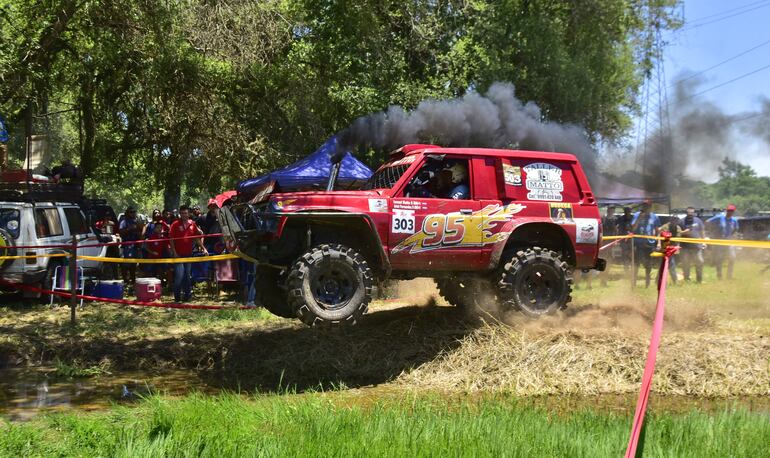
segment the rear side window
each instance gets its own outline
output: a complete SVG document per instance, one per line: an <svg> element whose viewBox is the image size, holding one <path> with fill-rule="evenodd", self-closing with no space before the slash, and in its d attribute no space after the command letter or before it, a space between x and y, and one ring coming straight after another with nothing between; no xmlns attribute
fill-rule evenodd
<svg viewBox="0 0 770 458"><path fill-rule="evenodd" d="M3 229L9 232L13 238L18 238L20 233L20 212L15 209L0 209L0 229Z"/></svg>
<svg viewBox="0 0 770 458"><path fill-rule="evenodd" d="M41 209L35 209L35 220L37 237L40 238L63 235L63 230L58 210L55 208L47 208Z"/></svg>
<svg viewBox="0 0 770 458"><path fill-rule="evenodd" d="M513 159L502 158L499 171L504 191L504 196L510 199L521 200L555 202L576 202L580 199L578 186L571 166L568 162L557 161L511 158Z"/></svg>
<svg viewBox="0 0 770 458"><path fill-rule="evenodd" d="M70 234L84 234L88 233L88 229L84 218L81 212L78 208L65 208L64 211L68 226Z"/></svg>

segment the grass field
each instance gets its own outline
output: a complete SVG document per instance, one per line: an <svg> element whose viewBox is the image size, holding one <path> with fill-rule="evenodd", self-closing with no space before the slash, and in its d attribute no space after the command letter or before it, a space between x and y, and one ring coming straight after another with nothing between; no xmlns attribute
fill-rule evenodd
<svg viewBox="0 0 770 458"><path fill-rule="evenodd" d="M452 402L440 397L404 396L397 401L343 402L345 395L323 394L257 396L248 400L233 394L207 397L193 395L179 401L154 397L133 408L117 407L108 412L84 415L60 414L38 418L28 423L0 425L0 456L42 456L168 457L291 456L548 456L583 457L620 456L625 449L630 425L630 416L590 410L558 412L540 408L525 401L502 398ZM732 409L718 412L661 413L652 415L646 429L645 452L646 456L686 456L709 457L736 456L758 457L770 455L770 419L767 414Z"/></svg>
<svg viewBox="0 0 770 458"><path fill-rule="evenodd" d="M467 316L443 304L428 281L405 282L396 287L398 300L375 301L366 319L356 328L341 330L312 329L258 310L211 311L134 309L101 304L88 305L79 314L78 327L69 327L69 310L10 304L0 308L0 367L50 367L52 377L112 378L124 371L161 371L172 368L187 371L213 390L239 391L244 395L153 397L130 406L117 406L105 412L43 415L27 423L0 423L0 456L183 456L318 455L425 456L619 456L625 449L632 411L646 353L656 294L653 288L630 290L618 267L608 288L601 288L597 279L590 290L581 282L567 311L532 322L515 314L497 313ZM704 285L682 284L669 288L665 325L651 401L653 419L647 431L646 450L651 456L770 456L770 430L770 274L761 275L759 264L743 263L736 267L736 280L718 282L709 268ZM658 403L667 396L686 400L687 407L671 409ZM620 396L621 402L607 402L607 396ZM713 399L721 400L717 409L709 407Z"/></svg>

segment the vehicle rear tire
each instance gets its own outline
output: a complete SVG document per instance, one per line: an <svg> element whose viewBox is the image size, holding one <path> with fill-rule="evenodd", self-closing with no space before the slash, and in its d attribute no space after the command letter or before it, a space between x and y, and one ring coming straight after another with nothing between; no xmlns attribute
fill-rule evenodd
<svg viewBox="0 0 770 458"><path fill-rule="evenodd" d="M297 317L307 325L314 326L329 324L338 325L355 325L366 312L373 293L373 273L364 257L352 248L337 244L323 244L312 248L298 259L290 270L288 278L288 292L289 300Z"/></svg>
<svg viewBox="0 0 770 458"><path fill-rule="evenodd" d="M571 268L556 252L538 247L534 247L519 251L504 266L499 284L504 304L514 310L518 310L527 316L535 318L540 316L554 313L559 310L565 308L567 303L571 301L573 278Z"/></svg>
<svg viewBox="0 0 770 458"><path fill-rule="evenodd" d="M292 306L289 303L288 297L284 286L285 280L285 276L281 275L281 271L277 269L264 266L258 266L255 279L256 297L258 303L267 310L275 315L286 318L294 318L295 316Z"/></svg>

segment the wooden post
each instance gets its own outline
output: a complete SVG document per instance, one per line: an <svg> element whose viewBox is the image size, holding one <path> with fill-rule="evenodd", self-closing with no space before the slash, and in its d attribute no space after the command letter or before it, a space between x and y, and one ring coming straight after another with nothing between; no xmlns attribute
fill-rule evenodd
<svg viewBox="0 0 770 458"><path fill-rule="evenodd" d="M77 235L72 235L71 252L69 268L69 273L71 286L70 290L71 294L70 300L71 318L71 325L75 327L76 321L77 294L78 288L78 282L82 280L78 278L77 259Z"/></svg>

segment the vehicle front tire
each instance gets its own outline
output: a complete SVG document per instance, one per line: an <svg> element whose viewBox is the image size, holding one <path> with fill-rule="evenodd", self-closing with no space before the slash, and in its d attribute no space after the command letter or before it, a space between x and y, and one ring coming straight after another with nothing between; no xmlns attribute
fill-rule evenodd
<svg viewBox="0 0 770 458"><path fill-rule="evenodd" d="M366 312L372 297L374 280L372 270L363 256L353 249L339 244L323 244L312 248L300 257L293 265L288 276L288 291L289 301L296 316L307 325L314 326L329 324L336 325L355 325Z"/></svg>
<svg viewBox="0 0 770 458"><path fill-rule="evenodd" d="M255 279L256 297L258 303L267 310L275 315L286 318L294 318L295 316L293 309L289 302L286 291L284 287L285 277L281 275L281 270L264 266L258 266Z"/></svg>
<svg viewBox="0 0 770 458"><path fill-rule="evenodd" d="M573 282L572 270L567 262L563 261L560 255L553 251L538 247L534 247L519 251L504 266L499 284L504 304L511 309L520 311L527 316L534 318L553 313L566 307L567 303L571 301L571 294Z"/></svg>

